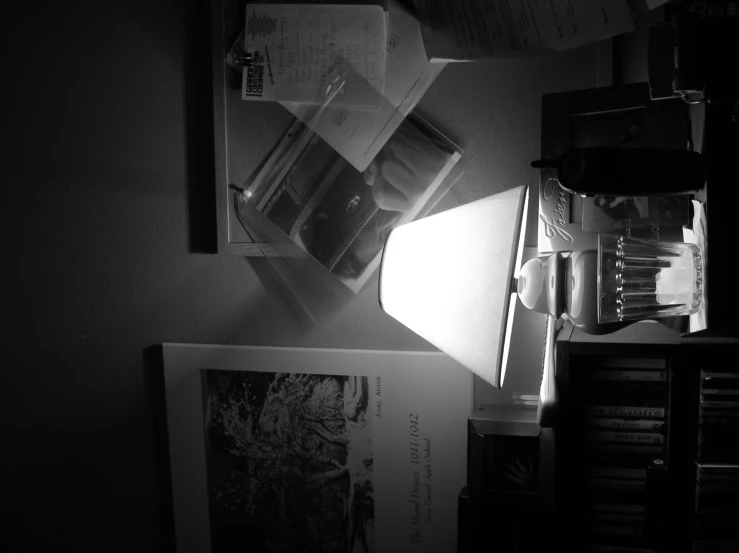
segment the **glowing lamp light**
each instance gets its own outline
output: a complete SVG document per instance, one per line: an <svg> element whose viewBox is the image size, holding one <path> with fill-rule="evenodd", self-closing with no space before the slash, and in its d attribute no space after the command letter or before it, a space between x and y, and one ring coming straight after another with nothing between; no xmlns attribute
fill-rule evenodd
<svg viewBox="0 0 739 553"><path fill-rule="evenodd" d="M520 186L460 207L395 228L389 235L384 248L380 271L379 302L384 311L496 387L501 388L505 375L517 289L517 280L521 266L529 195L527 186Z"/></svg>

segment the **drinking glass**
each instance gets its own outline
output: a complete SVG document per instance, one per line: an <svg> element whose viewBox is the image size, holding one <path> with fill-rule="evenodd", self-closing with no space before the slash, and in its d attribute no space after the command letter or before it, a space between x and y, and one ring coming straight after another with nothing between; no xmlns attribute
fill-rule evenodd
<svg viewBox="0 0 739 553"><path fill-rule="evenodd" d="M703 289L703 267L700 249L695 244L643 240L628 237L600 234L598 240L598 322L603 323L692 314L698 311L701 305Z"/></svg>

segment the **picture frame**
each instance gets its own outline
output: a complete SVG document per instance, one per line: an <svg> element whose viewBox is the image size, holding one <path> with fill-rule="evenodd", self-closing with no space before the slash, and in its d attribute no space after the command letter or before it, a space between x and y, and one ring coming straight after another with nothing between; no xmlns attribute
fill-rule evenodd
<svg viewBox="0 0 739 553"><path fill-rule="evenodd" d="M245 546L261 551L308 550L365 552L391 550L397 544L433 553L451 550L456 539L456 498L465 481L466 423L472 409L472 373L444 353L183 344L164 343L163 358L175 534L178 553L242 552ZM316 509L335 516L316 516Z"/></svg>

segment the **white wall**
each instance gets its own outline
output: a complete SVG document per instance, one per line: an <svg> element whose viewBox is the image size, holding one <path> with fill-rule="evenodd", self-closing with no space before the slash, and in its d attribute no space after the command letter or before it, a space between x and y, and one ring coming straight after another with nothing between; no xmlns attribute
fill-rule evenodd
<svg viewBox="0 0 739 553"><path fill-rule="evenodd" d="M210 111L210 100L198 83L202 73L197 52L208 50L208 40L198 30L209 18L199 6L161 1L24 4L5 21L10 26L4 115L7 158L3 162L6 232L6 320L11 325L2 386L5 412L3 490L13 507L6 519L8 551L30 551L36 543L73 544L80 550L159 551L167 542L162 526L166 521L166 473L157 429L156 353L146 349L164 341L428 350L430 346L382 313L370 286L336 317L314 328L305 327L274 291L265 262L190 252L198 225L190 218L202 196L197 187L210 187L206 129L198 126L200 110ZM459 65L447 68L420 105L426 116L465 148L466 178L455 194L463 202L524 183L537 187L537 174L527 166L539 154L541 93L594 86L596 50L587 48L550 59ZM543 322L533 321L533 328L518 333L512 371L539 373L540 349L527 344L543 335Z"/></svg>

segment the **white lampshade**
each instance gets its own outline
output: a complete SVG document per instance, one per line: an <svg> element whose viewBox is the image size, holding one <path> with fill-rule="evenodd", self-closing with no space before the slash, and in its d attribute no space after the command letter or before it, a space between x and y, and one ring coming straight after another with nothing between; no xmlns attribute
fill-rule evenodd
<svg viewBox="0 0 739 553"><path fill-rule="evenodd" d="M466 205L395 228L389 235L384 249L380 271L379 302L384 311L496 387L501 387L505 374L516 295L513 278L520 270L525 230L525 220L528 204L528 187L521 186Z"/></svg>

